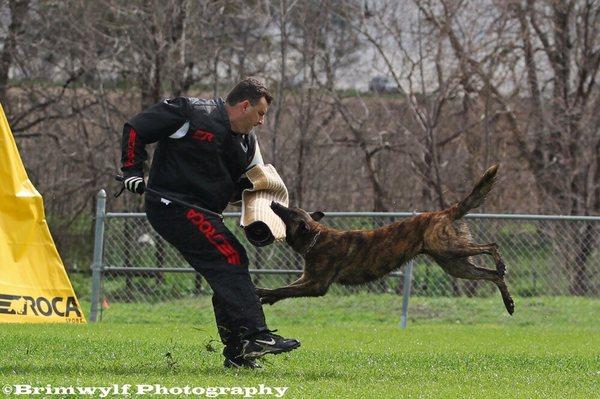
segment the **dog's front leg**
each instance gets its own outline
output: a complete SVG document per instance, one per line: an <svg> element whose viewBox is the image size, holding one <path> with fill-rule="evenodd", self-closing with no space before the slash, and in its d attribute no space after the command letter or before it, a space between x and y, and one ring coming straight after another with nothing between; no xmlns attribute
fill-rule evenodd
<svg viewBox="0 0 600 399"><path fill-rule="evenodd" d="M264 288L260 288L256 287L255 290L256 294L261 298L264 297L269 296L270 292L274 291L271 289Z"/></svg>
<svg viewBox="0 0 600 399"><path fill-rule="evenodd" d="M308 296L304 294L307 293L307 288L313 284L311 283L305 282L298 284L294 283L287 286L282 287L274 289L262 289L258 288L256 291L261 300L261 303L266 304L273 304L278 301L290 297L295 297Z"/></svg>
<svg viewBox="0 0 600 399"><path fill-rule="evenodd" d="M257 292L263 304L273 304L280 300L287 298L296 297L323 296L326 293L329 287L330 283L325 284L320 282L308 281L300 284L290 285L275 289L258 289Z"/></svg>
<svg viewBox="0 0 600 399"><path fill-rule="evenodd" d="M256 286L255 291L259 297L264 297L269 296L273 289L261 288L257 287ZM303 274L300 278L293 282L287 285L286 287L296 286L301 284L305 282L305 275Z"/></svg>

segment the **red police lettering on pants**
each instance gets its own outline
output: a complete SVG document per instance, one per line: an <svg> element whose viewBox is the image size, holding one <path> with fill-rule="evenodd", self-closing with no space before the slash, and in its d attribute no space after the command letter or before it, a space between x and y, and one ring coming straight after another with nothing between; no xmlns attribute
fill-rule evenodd
<svg viewBox="0 0 600 399"><path fill-rule="evenodd" d="M240 265L240 255L232 245L225 237L222 233L216 233L216 230L212 223L207 219L204 214L193 209L190 209L187 213L186 218L192 223L197 226L199 230L216 249L226 258L228 263L234 265Z"/></svg>

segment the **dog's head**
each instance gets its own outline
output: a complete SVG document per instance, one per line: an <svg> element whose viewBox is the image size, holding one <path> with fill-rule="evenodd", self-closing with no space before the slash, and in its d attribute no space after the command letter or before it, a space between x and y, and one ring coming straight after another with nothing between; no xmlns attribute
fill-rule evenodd
<svg viewBox="0 0 600 399"><path fill-rule="evenodd" d="M324 214L321 211L309 213L300 208L294 207L286 207L276 202L271 202L271 208L275 214L281 218L286 227L286 241L296 250L300 250L308 245L313 238L319 225L317 222L323 218Z"/></svg>

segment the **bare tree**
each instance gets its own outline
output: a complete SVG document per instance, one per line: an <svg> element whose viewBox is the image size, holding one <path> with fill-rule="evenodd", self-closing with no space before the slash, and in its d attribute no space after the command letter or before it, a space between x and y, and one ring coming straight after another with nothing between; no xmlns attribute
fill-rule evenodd
<svg viewBox="0 0 600 399"><path fill-rule="evenodd" d="M7 87L9 76L9 72L15 58L15 54L17 50L17 40L24 30L23 24L29 7L29 0L11 0L9 3L9 24L3 41L4 45L0 57L0 100L6 104Z"/></svg>
<svg viewBox="0 0 600 399"><path fill-rule="evenodd" d="M474 79L473 90L482 101L491 100L503 114L519 155L526 163L535 180L536 187L548 210L570 214L588 214L600 210L595 200L600 183L597 173L600 135L597 130L599 89L595 80L600 64L600 52L598 40L600 26L599 11L594 2L556 1L538 2L532 0L526 2L512 1L508 7L503 3L491 4L493 12L482 23L515 20L514 27L509 24L495 39L498 44L475 50L460 32L464 32L462 3L446 1L416 3L429 23L447 38L464 76ZM575 260L571 293L584 294L587 290L585 264L589 254L583 249L592 241L590 228L582 232L582 242L575 245L580 248ZM519 80L512 82L514 90L507 90L497 78L503 67L513 64L515 55L524 61L527 84L525 90L519 91L521 87ZM495 75L486 74L485 65L494 59L498 62ZM525 106L526 112L519 112L521 106ZM526 94L525 100L516 95Z"/></svg>
<svg viewBox="0 0 600 399"><path fill-rule="evenodd" d="M120 136L124 120L165 96L222 94L223 88L244 75L258 74L266 78L276 94L268 124L261 128L263 155L277 166L290 188L295 204L311 208L396 210L438 208L463 195L473 177L493 161L503 162L502 189L486 206L505 210L576 214L600 213L600 134L600 91L598 87L600 20L598 0L524 0L471 2L451 0L389 1L340 0L214 1L207 2L146 0L127 5L117 0L36 2L11 0L0 4L0 96L30 175L46 199L47 207L60 244L72 241L64 234L91 210L93 196L99 187L115 187L112 176L120 164ZM567 244L565 264L573 278L571 292L586 294L589 274L586 265L597 240L590 226L582 226L577 240ZM360 70L367 62L377 74L389 76L396 85L395 93L359 93L347 87L358 86L359 81L346 81L349 71ZM132 209L141 205L138 197L124 196L110 206ZM517 189L531 183L535 190ZM359 76L365 83L372 76Z"/></svg>
<svg viewBox="0 0 600 399"><path fill-rule="evenodd" d="M273 9L272 14L275 19L275 24L279 31L279 74L277 82L277 88L275 94L274 117L272 118L271 135L271 162L276 163L278 159L277 154L278 145L277 140L282 117L282 113L285 105L285 90L288 84L288 56L290 44L289 20L290 16L298 1L280 0L278 6Z"/></svg>

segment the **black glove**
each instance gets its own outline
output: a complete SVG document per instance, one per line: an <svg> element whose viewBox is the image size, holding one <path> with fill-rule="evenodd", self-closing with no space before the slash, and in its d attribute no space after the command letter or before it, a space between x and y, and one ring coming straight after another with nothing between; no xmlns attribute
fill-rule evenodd
<svg viewBox="0 0 600 399"><path fill-rule="evenodd" d="M253 188L253 186L249 179L246 177L242 177L238 182L236 185L233 195L229 202L232 205L241 206L242 196L242 194L245 189L249 189Z"/></svg>
<svg viewBox="0 0 600 399"><path fill-rule="evenodd" d="M132 193L143 194L145 190L145 183L143 178L138 176L129 176L131 177L126 177L123 181L124 187Z"/></svg>

